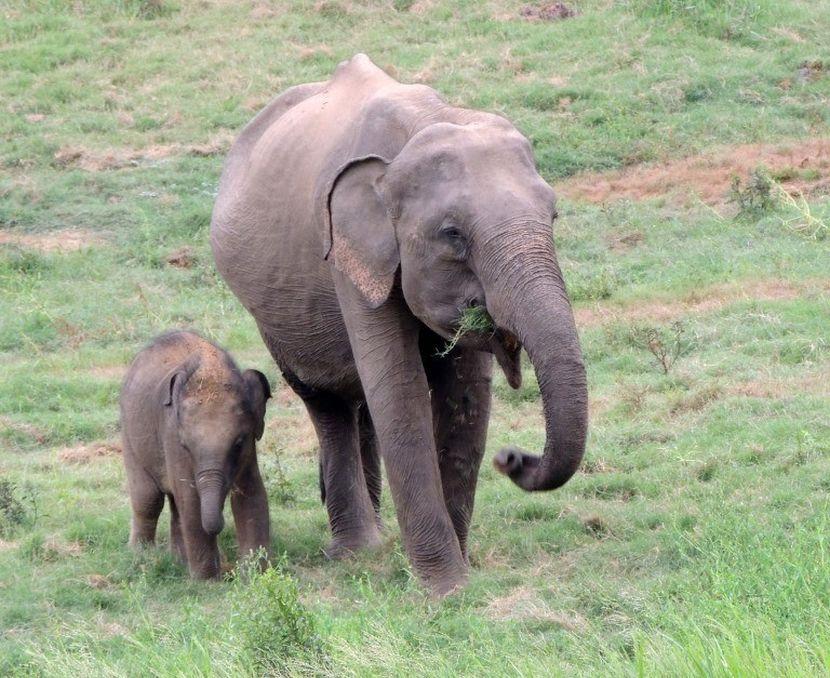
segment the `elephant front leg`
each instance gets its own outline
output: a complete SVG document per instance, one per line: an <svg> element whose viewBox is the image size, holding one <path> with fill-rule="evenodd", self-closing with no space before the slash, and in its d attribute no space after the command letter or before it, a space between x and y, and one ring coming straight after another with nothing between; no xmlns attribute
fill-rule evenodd
<svg viewBox="0 0 830 678"><path fill-rule="evenodd" d="M192 577L198 579L217 579L220 574L220 556L216 536L207 534L202 527L199 498L195 488L183 482L179 483L174 491L174 499L178 510L180 529L189 571Z"/></svg>
<svg viewBox="0 0 830 678"><path fill-rule="evenodd" d="M488 354L471 350L457 349L445 357L437 357L434 350L426 349L424 353L424 361L431 389L434 432L439 461L444 499L457 536L465 561L469 562L467 543L469 527L472 518L478 474L485 449L491 399L492 357Z"/></svg>
<svg viewBox="0 0 830 678"><path fill-rule="evenodd" d="M343 314L356 364L384 463L406 551L416 573L435 594L444 595L466 583L467 569L452 522L445 506L433 431L429 389L418 346L419 326L399 299L391 299L374 310L358 297L349 281L336 274L335 278L341 303L349 304Z"/></svg>
<svg viewBox="0 0 830 678"><path fill-rule="evenodd" d="M324 550L329 558L340 558L360 549L377 546L380 542L375 510L364 473L359 441L356 406L333 395L321 393L304 393L303 398L317 434L320 445L320 475L321 493L327 509L332 536L331 544Z"/></svg>
<svg viewBox="0 0 830 678"><path fill-rule="evenodd" d="M231 492L231 505L236 528L239 556L241 558L256 552L261 548L265 549L266 559L270 543L270 519L266 491L255 459L242 470Z"/></svg>

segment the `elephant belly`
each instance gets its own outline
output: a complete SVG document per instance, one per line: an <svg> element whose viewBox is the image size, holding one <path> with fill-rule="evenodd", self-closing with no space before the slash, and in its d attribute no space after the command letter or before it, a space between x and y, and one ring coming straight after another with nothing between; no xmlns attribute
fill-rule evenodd
<svg viewBox="0 0 830 678"><path fill-rule="evenodd" d="M362 399L362 390L337 299L333 289L327 289L317 281L289 279L284 284L270 289L270 302L252 310L263 339L269 351L287 378L308 388L337 394L350 399Z"/></svg>

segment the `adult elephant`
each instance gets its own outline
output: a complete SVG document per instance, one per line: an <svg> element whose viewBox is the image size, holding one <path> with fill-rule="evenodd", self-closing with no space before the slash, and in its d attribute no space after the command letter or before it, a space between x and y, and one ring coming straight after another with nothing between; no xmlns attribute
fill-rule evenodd
<svg viewBox="0 0 830 678"><path fill-rule="evenodd" d="M334 539L328 552L335 556L378 542L379 470L375 445L380 448L407 552L415 571L439 595L465 583L467 536L489 414L493 353L514 387L520 383L519 354L523 344L536 371L545 411L547 440L541 458L510 447L497 453L493 464L526 491L549 490L564 484L577 469L584 451L587 423L586 377L573 316L553 246L550 226L555 215L555 194L536 171L530 144L508 121L496 115L449 106L428 86L399 84L361 54L339 65L330 81L294 86L270 103L242 132L227 158L212 219L211 243L219 272L257 322L262 337L291 387L304 401L320 441L321 484ZM464 309L485 306L498 329L465 335L447 356L437 354L457 327Z"/></svg>

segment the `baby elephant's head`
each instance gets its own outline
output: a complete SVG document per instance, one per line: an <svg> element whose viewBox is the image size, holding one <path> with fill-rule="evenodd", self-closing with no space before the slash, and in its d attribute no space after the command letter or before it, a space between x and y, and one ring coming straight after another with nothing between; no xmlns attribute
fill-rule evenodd
<svg viewBox="0 0 830 678"><path fill-rule="evenodd" d="M238 474L248 465L255 464L255 442L263 435L266 401L271 395L267 379L261 372L251 369L241 373L227 354L218 353L212 356L196 356L170 377L164 405L171 409L171 415L175 417L180 445L190 468L200 501L202 527L207 534L216 535L222 530L224 501Z"/></svg>

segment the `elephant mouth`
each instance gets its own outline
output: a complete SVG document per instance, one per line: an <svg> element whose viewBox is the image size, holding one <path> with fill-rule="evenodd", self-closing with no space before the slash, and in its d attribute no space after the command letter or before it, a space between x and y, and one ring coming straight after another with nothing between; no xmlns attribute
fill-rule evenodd
<svg viewBox="0 0 830 678"><path fill-rule="evenodd" d="M490 338L489 348L503 372L507 381L511 388L516 389L520 388L522 381L520 359L522 346L518 338L507 330L497 328Z"/></svg>
<svg viewBox="0 0 830 678"><path fill-rule="evenodd" d="M447 354L451 348L457 345L468 348L492 353L503 372L510 387L514 389L521 388L522 378L520 360L522 345L519 339L511 332L501 327L495 326L484 305L469 303L466 309L481 309L490 324L488 328L475 327L456 329L454 334L445 330L438 333L447 340L443 350ZM463 321L456 321L457 328L463 326Z"/></svg>

